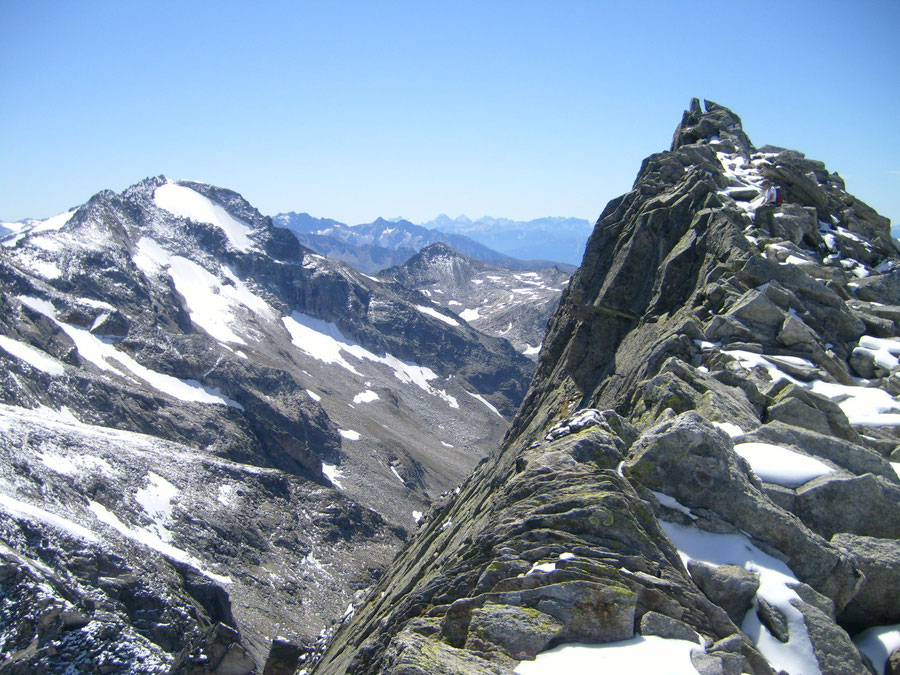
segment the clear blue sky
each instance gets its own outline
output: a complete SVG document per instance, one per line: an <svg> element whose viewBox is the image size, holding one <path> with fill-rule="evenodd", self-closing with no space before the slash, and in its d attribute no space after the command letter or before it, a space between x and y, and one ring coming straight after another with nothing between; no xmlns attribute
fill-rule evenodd
<svg viewBox="0 0 900 675"><path fill-rule="evenodd" d="M205 181L239 191L264 213L295 210L354 223L401 215L419 223L441 213L525 219L549 215L596 218L609 199L628 190L645 155L665 149L692 95L733 108L756 146L771 143L799 149L845 177L849 190L897 223L900 219L900 1L739 2L718 1L552 2L433 1L311 2L0 0L0 220L50 216L84 201L100 189L121 190L151 174Z"/></svg>

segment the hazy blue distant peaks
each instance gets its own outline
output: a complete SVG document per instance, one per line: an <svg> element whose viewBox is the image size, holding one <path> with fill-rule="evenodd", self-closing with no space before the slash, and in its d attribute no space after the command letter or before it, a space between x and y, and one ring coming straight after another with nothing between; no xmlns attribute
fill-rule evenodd
<svg viewBox="0 0 900 675"><path fill-rule="evenodd" d="M524 221L485 216L473 221L464 215L454 218L441 214L433 220L423 224L425 228L436 229L449 233L464 235L503 254L522 259L550 259L579 266L587 239L593 229L593 225L585 219L561 217L547 217Z"/></svg>
<svg viewBox="0 0 900 675"><path fill-rule="evenodd" d="M292 230L296 233L317 233L337 227L347 227L344 224L332 219L324 218L318 218L304 212L302 213L291 212L289 213L281 213L272 217L273 223L280 227L285 227Z"/></svg>
<svg viewBox="0 0 900 675"><path fill-rule="evenodd" d="M420 249L437 242L442 242L463 254L486 263L516 269L538 269L551 266L555 264L577 266L572 260L580 261L586 236L560 248L558 240L551 249L565 252L565 258L549 258L545 256L547 247L538 242L532 247L519 242L521 250L529 252L529 258L523 259L503 253L479 241L477 237L460 233L473 225L468 218L447 219L450 231L417 225L401 218L388 220L381 217L370 223L351 226L329 219L314 218L307 213L280 213L272 217L274 224L292 230L302 244L322 255L339 259L368 274L402 263ZM514 237L511 233L498 231L497 240L508 244ZM516 235L527 240L529 229L523 227ZM578 251L574 256L571 249L576 247ZM547 236L538 236L543 241Z"/></svg>
<svg viewBox="0 0 900 675"><path fill-rule="evenodd" d="M466 215L461 215L455 218L451 218L446 214L441 213L430 222L422 224L423 226L432 229L443 229L471 225L472 221Z"/></svg>

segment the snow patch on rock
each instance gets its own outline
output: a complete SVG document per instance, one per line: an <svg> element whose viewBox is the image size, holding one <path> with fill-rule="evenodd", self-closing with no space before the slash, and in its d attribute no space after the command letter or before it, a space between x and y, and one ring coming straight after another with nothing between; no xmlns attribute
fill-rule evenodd
<svg viewBox="0 0 900 675"><path fill-rule="evenodd" d="M211 224L222 229L233 246L240 251L247 252L253 248L253 243L249 236L251 229L247 223L233 217L220 205L192 189L173 183L167 183L154 190L154 201L157 206L173 214L199 222Z"/></svg>

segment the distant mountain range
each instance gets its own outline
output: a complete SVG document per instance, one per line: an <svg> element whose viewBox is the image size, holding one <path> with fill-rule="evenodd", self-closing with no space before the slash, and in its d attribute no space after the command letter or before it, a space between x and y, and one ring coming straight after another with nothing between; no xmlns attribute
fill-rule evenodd
<svg viewBox="0 0 900 675"><path fill-rule="evenodd" d="M501 253L515 258L528 259L542 258L558 261L576 266L580 265L586 242L594 227L590 221L578 218L548 217L525 221L518 221L504 218L482 217L474 221L463 215L454 219L442 214L430 222L423 223L423 227L435 229L451 234L463 235Z"/></svg>
<svg viewBox="0 0 900 675"><path fill-rule="evenodd" d="M314 217L306 213L289 212L275 215L272 219L276 225L290 229L304 245L323 255L344 261L363 272L371 274L405 262L416 253L429 245L440 242L469 257L487 264L520 270L534 270L556 266L568 273L573 272L577 263L571 254L564 259L548 256L546 252L561 250L551 243L550 221L558 220L566 234L563 239L572 239L577 228L572 219L546 219L525 224L515 233L515 221L497 220L495 230L483 219L473 229L474 236L457 232L448 232L431 226L434 222L421 226L402 219L390 220L380 218L371 223L352 226L331 219ZM482 238L502 243L505 237L512 238L520 250L534 252L533 256L512 255L482 242ZM446 222L460 228L465 227L459 220L453 221L445 216ZM531 241L526 245L523 236L524 232L530 232ZM582 251L588 234L583 234L580 245Z"/></svg>

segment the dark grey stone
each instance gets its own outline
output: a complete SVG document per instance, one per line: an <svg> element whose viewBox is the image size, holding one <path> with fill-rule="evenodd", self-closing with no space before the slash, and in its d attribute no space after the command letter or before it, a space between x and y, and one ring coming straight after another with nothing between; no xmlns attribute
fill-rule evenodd
<svg viewBox="0 0 900 675"><path fill-rule="evenodd" d="M846 551L851 555L864 576L860 589L841 613L839 618L842 625L859 629L874 625L888 625L900 623L900 542L895 538L878 538L847 533L840 533L832 536L831 543Z"/></svg>
<svg viewBox="0 0 900 675"><path fill-rule="evenodd" d="M707 597L726 611L735 625L740 626L747 611L751 608L753 600L759 587L759 573L733 565L716 566L692 560L688 564L688 572Z"/></svg>
<svg viewBox="0 0 900 675"><path fill-rule="evenodd" d="M871 474L852 476L828 474L797 488L796 513L810 528L829 538L840 532L887 539L900 538L900 485Z"/></svg>
<svg viewBox="0 0 900 675"><path fill-rule="evenodd" d="M692 642L699 642L700 638L699 634L687 624L677 619L655 612L647 612L641 619L639 631L643 635L653 635L669 639L675 639L686 640Z"/></svg>
<svg viewBox="0 0 900 675"><path fill-rule="evenodd" d="M790 637L788 622L783 612L777 607L771 604L763 598L758 599L756 612L761 622L777 640L786 644Z"/></svg>
<svg viewBox="0 0 900 675"><path fill-rule="evenodd" d="M791 604L802 612L808 632L809 638L812 643L815 656L820 668L823 673L833 673L843 675L864 673L865 669L859 653L846 631L834 622L834 618L813 605L800 601L792 600Z"/></svg>
<svg viewBox="0 0 900 675"><path fill-rule="evenodd" d="M564 624L551 616L531 608L489 603L472 612L465 648L477 651L501 650L511 658L516 660L531 659L544 650L564 633Z"/></svg>

